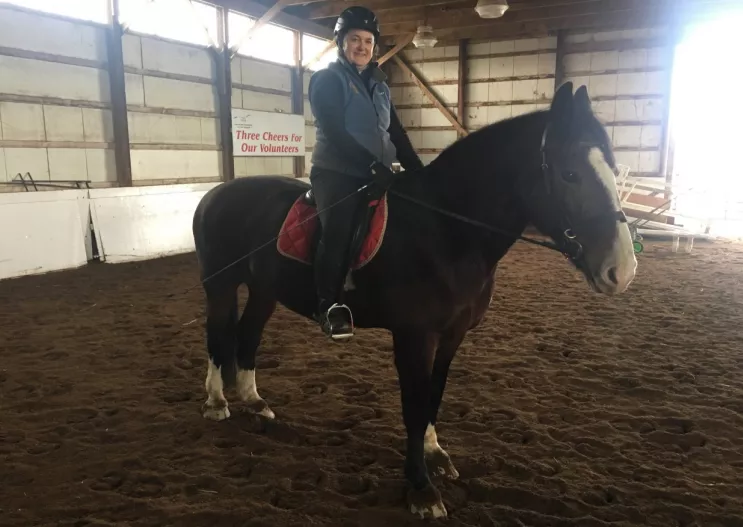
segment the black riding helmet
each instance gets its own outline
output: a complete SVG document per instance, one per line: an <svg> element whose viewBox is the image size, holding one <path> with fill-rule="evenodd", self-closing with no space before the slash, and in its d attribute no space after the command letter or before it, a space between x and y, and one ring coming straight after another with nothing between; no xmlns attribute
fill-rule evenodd
<svg viewBox="0 0 743 527"><path fill-rule="evenodd" d="M351 29L356 29L365 30L374 34L375 44L379 41L380 32L379 23L375 14L370 10L361 6L352 6L344 10L338 17L334 30L334 34L337 45L342 47L342 41L346 33Z"/></svg>

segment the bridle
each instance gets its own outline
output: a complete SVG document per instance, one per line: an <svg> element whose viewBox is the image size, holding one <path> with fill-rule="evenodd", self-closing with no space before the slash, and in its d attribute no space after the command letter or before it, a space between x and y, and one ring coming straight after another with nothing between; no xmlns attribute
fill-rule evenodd
<svg viewBox="0 0 743 527"><path fill-rule="evenodd" d="M471 225L476 226L485 230L536 245L559 252L572 262L577 268L584 269L584 254L583 247L572 229L569 217L565 211L561 210L562 235L557 242L539 240L519 234L515 234L492 226L483 222L440 208L389 188L388 192L408 201ZM540 145L541 167L548 196L552 193L552 167L548 161L546 145L549 128L549 123L543 132ZM612 218L621 223L627 223L627 218L621 209L612 213Z"/></svg>

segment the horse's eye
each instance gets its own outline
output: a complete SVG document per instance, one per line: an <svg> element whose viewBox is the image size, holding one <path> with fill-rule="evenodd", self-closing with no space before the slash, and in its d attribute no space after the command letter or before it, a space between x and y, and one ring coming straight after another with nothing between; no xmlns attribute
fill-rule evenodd
<svg viewBox="0 0 743 527"><path fill-rule="evenodd" d="M575 172L567 171L562 171L561 176L566 182L570 183L574 183L578 182L580 178L579 177Z"/></svg>

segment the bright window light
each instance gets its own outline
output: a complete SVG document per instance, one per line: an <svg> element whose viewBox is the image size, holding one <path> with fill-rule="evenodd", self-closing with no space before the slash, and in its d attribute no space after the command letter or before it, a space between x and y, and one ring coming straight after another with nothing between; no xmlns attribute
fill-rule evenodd
<svg viewBox="0 0 743 527"><path fill-rule="evenodd" d="M109 6L109 0L5 0L6 3L57 15L105 24L110 23Z"/></svg>
<svg viewBox="0 0 743 527"><path fill-rule="evenodd" d="M217 7L196 1L180 0L120 0L120 21L134 32L153 35L198 45L207 46L218 42L217 20L218 22Z"/></svg>
<svg viewBox="0 0 743 527"><path fill-rule="evenodd" d="M689 27L684 38L676 50L672 89L671 122L674 145L674 169L673 180L674 194L678 194L675 209L679 215L704 223L710 221L710 234L737 237L743 236L743 166L739 163L740 141L739 123L743 120L743 106L735 101L735 86L743 86L743 70L730 58L743 56L743 39L740 34L743 18L743 9L727 13L718 19Z"/></svg>
<svg viewBox="0 0 743 527"><path fill-rule="evenodd" d="M235 12L229 12L228 19L228 26L230 47L239 46L237 53L240 55L258 58L277 63L293 66L295 62L294 53L294 31L271 24L266 24L261 27L247 39L242 38L257 20Z"/></svg>
<svg viewBox="0 0 743 527"><path fill-rule="evenodd" d="M303 61L306 62L313 58L324 49L326 48L328 41L307 34L303 34L302 38L303 54ZM308 69L314 71L325 68L331 62L336 59L337 55L336 46L325 52L318 61L310 65Z"/></svg>

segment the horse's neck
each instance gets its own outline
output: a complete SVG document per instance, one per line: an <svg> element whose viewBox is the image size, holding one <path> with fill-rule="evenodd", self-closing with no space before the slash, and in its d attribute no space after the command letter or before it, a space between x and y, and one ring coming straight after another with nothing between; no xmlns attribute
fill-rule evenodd
<svg viewBox="0 0 743 527"><path fill-rule="evenodd" d="M462 144L453 146L449 152L445 152L428 167L413 192L427 198L430 202L443 209L477 221L509 234L520 235L528 224L528 214L517 191L520 179L532 177L540 170L540 152L541 136L547 117L543 112L497 124L472 137L462 139ZM461 241L457 244L481 253L488 264L494 266L516 240L505 236L496 236L484 229L461 221L451 220L450 235Z"/></svg>

